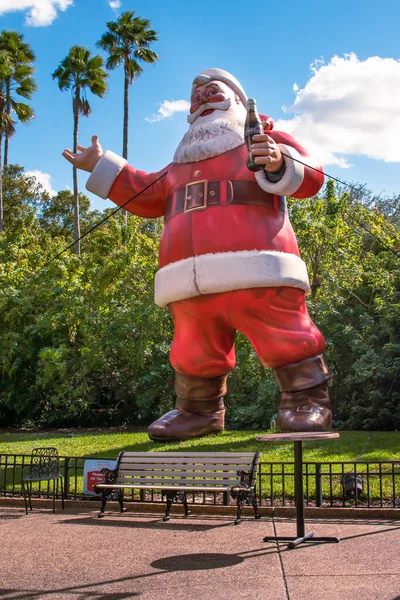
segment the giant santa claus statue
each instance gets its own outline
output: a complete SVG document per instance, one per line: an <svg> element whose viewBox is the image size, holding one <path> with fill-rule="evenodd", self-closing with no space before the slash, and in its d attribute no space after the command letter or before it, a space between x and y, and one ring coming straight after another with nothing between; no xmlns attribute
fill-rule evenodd
<svg viewBox="0 0 400 600"><path fill-rule="evenodd" d="M324 182L318 164L299 143L288 134L273 130L273 120L262 116L265 133L255 136L252 148L253 160L264 168L255 173L246 168L247 151L244 141L244 125L246 117L246 94L237 79L224 70L213 68L201 72L192 82L188 130L179 144L171 163L159 173L146 173L128 165L127 161L110 151L103 152L96 135L88 148L79 147L78 154L66 149L63 154L72 164L91 173L87 183L88 190L121 206L147 187L144 191L125 206L127 211L145 218L164 218L159 254L159 268L155 280L155 302L162 307L168 307L174 323L174 336L169 359L175 372L176 407L149 426L148 433L151 439L159 441L185 440L223 431L227 374L235 367L234 335L238 329L248 337L264 367L273 368L281 393L276 425L283 432L324 431L331 425L331 414L327 382L329 375L322 356L325 346L324 338L308 315L305 298L310 289L306 266L300 257L297 242L288 217L285 197L306 198L316 195Z"/></svg>

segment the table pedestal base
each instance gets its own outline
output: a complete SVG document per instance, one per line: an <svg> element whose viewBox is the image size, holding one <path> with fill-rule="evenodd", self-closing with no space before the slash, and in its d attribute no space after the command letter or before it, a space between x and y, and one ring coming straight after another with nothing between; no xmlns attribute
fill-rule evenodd
<svg viewBox="0 0 400 600"><path fill-rule="evenodd" d="M263 539L264 542L268 542L272 541L279 542L288 542L287 549L292 549L302 543L307 542L333 543L339 543L339 538L335 537L314 537L313 532L309 532L301 537L294 538L285 536L268 536Z"/></svg>
<svg viewBox="0 0 400 600"><path fill-rule="evenodd" d="M303 472L302 441L313 441L340 437L338 433L324 432L315 432L305 433L295 433L277 434L257 436L258 441L294 442L294 477L297 537L275 536L266 536L263 541L288 542L287 548L292 549L302 543L309 542L332 543L339 543L338 537L314 537L313 532L305 534L305 516L304 503L303 480Z"/></svg>

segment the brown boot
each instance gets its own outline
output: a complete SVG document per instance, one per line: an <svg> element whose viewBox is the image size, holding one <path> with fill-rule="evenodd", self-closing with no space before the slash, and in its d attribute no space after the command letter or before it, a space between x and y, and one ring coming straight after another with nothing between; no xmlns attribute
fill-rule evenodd
<svg viewBox="0 0 400 600"><path fill-rule="evenodd" d="M175 373L175 390L177 394L176 408L161 417L150 425L148 429L148 436L155 441L183 441L223 431L225 411L223 397L226 393L226 383L227 375L210 378L193 377Z"/></svg>
<svg viewBox="0 0 400 600"><path fill-rule="evenodd" d="M276 421L278 430L282 432L302 432L325 431L331 426L332 416L327 381L330 377L323 357L320 355L303 361L278 368L275 373L281 392L281 398Z"/></svg>

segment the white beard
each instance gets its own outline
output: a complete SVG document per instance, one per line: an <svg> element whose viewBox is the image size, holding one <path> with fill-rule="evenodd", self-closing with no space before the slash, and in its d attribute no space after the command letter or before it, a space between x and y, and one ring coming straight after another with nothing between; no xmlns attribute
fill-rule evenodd
<svg viewBox="0 0 400 600"><path fill-rule="evenodd" d="M189 129L185 134L178 146L173 159L175 163L182 163L197 162L209 158L214 157L240 146L244 143L244 125L246 117L246 111L243 105L233 106L226 111L216 110L208 115L198 117L194 123L190 125Z"/></svg>

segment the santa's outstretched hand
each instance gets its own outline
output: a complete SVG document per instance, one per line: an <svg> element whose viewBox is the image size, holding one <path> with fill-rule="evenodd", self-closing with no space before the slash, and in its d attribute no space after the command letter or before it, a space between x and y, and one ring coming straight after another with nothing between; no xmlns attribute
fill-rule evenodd
<svg viewBox="0 0 400 600"><path fill-rule="evenodd" d="M92 138L92 144L88 147L78 145L77 148L78 152L74 153L69 149L65 149L61 154L75 167L88 172L92 172L98 161L104 153L98 140L98 136L94 135Z"/></svg>
<svg viewBox="0 0 400 600"><path fill-rule="evenodd" d="M280 170L283 164L283 158L278 144L267 134L257 134L253 136L251 150L255 164L263 165L265 170L271 173L274 173Z"/></svg>

